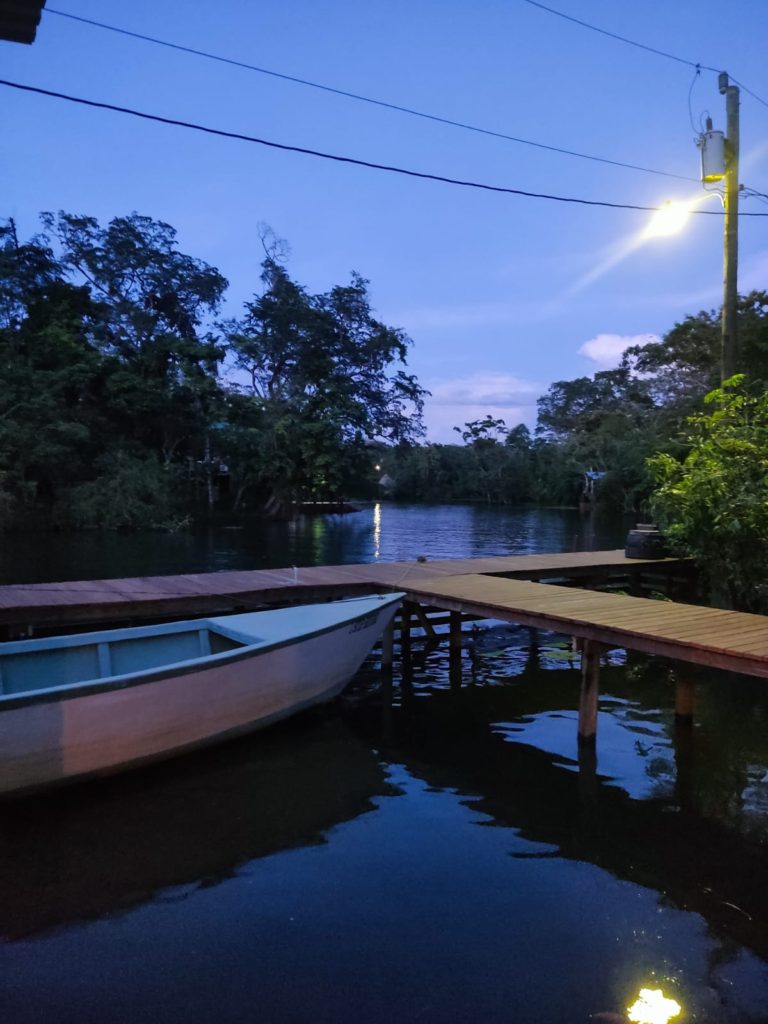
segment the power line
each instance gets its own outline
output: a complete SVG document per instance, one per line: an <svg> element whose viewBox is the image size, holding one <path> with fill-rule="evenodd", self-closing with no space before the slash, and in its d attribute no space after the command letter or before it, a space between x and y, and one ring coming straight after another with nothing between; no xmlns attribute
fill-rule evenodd
<svg viewBox="0 0 768 1024"><path fill-rule="evenodd" d="M524 2L563 19L621 42L683 64L693 67L700 67L704 70L719 73L720 69L708 66L649 46L599 27L541 3L536 0L524 0Z"/></svg>
<svg viewBox="0 0 768 1024"><path fill-rule="evenodd" d="M733 83L738 86L741 90L749 95L763 105L768 108L768 101L767 101L749 89L735 78L731 74L730 78Z"/></svg>
<svg viewBox="0 0 768 1024"><path fill-rule="evenodd" d="M696 181L697 179L665 171L593 155L512 135L356 93L216 54L76 15L46 6L45 12L136 39L279 79L412 116L480 134L569 156L642 172L687 181Z"/></svg>
<svg viewBox="0 0 768 1024"><path fill-rule="evenodd" d="M337 162L389 172L416 178L493 192L588 206L654 212L661 208L653 206L596 200L534 192L455 178L408 169L392 165L386 165L360 159L278 142L149 113L100 101L92 100L38 87L0 79L0 85L26 92L42 95L93 108L108 110L163 124L186 128L208 134L256 144L283 151L299 153ZM722 216L722 211L691 211L703 215ZM741 216L763 217L768 215L759 213L740 213Z"/></svg>
<svg viewBox="0 0 768 1024"><path fill-rule="evenodd" d="M538 0L524 0L522 1L541 10L595 32L626 44L682 64L719 74L723 69L709 66L700 62L693 61L665 51L652 47L629 38L607 30L546 5ZM768 107L768 102L739 82L731 74L730 79L745 92L764 106Z"/></svg>

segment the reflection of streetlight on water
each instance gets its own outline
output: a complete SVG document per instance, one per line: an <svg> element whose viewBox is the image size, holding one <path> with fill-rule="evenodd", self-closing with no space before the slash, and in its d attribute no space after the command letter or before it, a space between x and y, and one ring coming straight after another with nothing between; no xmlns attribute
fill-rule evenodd
<svg viewBox="0 0 768 1024"><path fill-rule="evenodd" d="M666 997L661 989L652 989L642 988L636 1001L627 1010L628 1020L636 1024L666 1024L681 1013L682 1007L676 1000Z"/></svg>
<svg viewBox="0 0 768 1024"><path fill-rule="evenodd" d="M374 559L378 560L380 556L381 542L381 504L377 502L374 507L373 514L373 523Z"/></svg>

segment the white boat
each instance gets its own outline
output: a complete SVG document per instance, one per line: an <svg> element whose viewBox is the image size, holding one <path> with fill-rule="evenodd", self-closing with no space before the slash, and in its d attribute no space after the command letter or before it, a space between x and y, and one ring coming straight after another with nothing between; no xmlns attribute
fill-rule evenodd
<svg viewBox="0 0 768 1024"><path fill-rule="evenodd" d="M314 704L332 700L345 687L392 618L403 595L398 593L290 608L185 621L168 624L0 644L0 794L17 794L72 780L113 772L186 751L267 725Z"/></svg>

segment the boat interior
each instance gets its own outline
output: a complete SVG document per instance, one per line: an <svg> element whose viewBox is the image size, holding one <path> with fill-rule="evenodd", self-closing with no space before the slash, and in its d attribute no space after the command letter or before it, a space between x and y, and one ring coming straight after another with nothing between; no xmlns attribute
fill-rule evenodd
<svg viewBox="0 0 768 1024"><path fill-rule="evenodd" d="M52 688L105 678L132 674L235 650L250 645L245 639L239 640L216 629L196 624L194 628L170 632L160 632L124 630L110 633L6 644L0 658L0 696ZM250 644L258 642L256 638L250 638Z"/></svg>

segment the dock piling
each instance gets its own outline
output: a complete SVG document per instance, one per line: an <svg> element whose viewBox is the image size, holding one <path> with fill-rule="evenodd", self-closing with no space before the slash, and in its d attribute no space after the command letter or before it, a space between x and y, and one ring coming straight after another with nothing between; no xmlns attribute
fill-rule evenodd
<svg viewBox="0 0 768 1024"><path fill-rule="evenodd" d="M676 670L674 674L675 692L675 724L681 726L689 726L693 724L695 709L695 682L687 675L680 675Z"/></svg>
<svg viewBox="0 0 768 1024"><path fill-rule="evenodd" d="M384 631L381 642L381 667L382 675L391 677L393 672L394 634L394 627L393 622L390 622Z"/></svg>
<svg viewBox="0 0 768 1024"><path fill-rule="evenodd" d="M581 684L578 725L578 738L579 746L594 746L596 742L596 737L599 691L600 661L604 646L594 641L588 640L581 640L579 645L581 649Z"/></svg>

